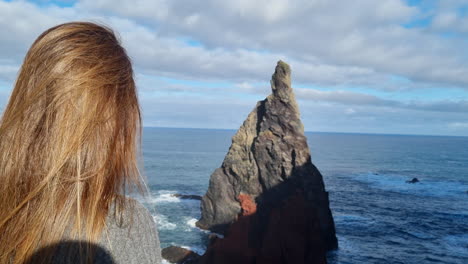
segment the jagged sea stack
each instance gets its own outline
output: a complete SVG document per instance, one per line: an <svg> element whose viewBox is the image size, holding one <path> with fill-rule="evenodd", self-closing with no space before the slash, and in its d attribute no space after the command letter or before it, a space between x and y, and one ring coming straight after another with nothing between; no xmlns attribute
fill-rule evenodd
<svg viewBox="0 0 468 264"><path fill-rule="evenodd" d="M316 167L312 164L309 149L294 94L291 87L291 71L289 65L279 60L271 81L272 94L257 104L232 139L232 144L225 158L221 167L216 169L211 176L208 189L201 202L202 217L196 224L201 228L225 234L231 225L236 222L246 209L241 206L242 197L248 197L256 204L254 224L249 225L249 237L256 236L261 245L271 233L270 228L276 229L274 221L279 225L299 222L305 225L315 225L320 242L325 250L335 249L337 245L333 218L329 206L328 194L325 190L322 176ZM296 217L307 217L307 219L289 219L285 212ZM296 206L298 199L303 202L304 206ZM301 212L288 212L292 210L301 210ZM312 227L303 227L308 230ZM272 220L274 214L276 218Z"/></svg>

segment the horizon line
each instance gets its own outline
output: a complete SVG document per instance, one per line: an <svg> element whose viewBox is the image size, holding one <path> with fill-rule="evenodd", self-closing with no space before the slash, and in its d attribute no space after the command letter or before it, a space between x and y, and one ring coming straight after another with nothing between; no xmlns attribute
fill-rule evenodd
<svg viewBox="0 0 468 264"><path fill-rule="evenodd" d="M360 132L348 132L326 131L306 131L306 130L303 132L308 133L313 133L336 134L341 134L364 135L369 135L392 136L415 136L438 137L468 137L468 135L452 135L430 134L412 134L390 133L382 133ZM143 126L143 128L150 128L173 129L187 129L210 130L227 130L236 131L239 129L227 128L215 128L193 127L176 127L154 126Z"/></svg>

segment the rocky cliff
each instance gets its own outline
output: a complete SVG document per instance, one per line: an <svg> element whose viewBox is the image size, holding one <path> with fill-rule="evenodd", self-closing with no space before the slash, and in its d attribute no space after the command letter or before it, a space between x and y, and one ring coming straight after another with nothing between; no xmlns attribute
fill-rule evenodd
<svg viewBox="0 0 468 264"><path fill-rule="evenodd" d="M232 139L232 144L220 168L216 169L211 176L208 189L201 202L202 217L197 223L198 227L227 235L226 240L237 235L231 230L236 227L236 222L242 222L247 231L244 242L250 250L254 250L248 255L258 255L272 239L301 241L304 252L311 245L321 245L325 251L333 249L337 247L333 217L329 208L328 194L325 190L322 175L312 163L298 108L291 85L291 69L286 63L279 61L271 80L272 94L257 104ZM283 227L294 233L280 235L278 229L283 225L297 225L298 229ZM216 255L212 250L206 254ZM288 245L284 240L281 245Z"/></svg>

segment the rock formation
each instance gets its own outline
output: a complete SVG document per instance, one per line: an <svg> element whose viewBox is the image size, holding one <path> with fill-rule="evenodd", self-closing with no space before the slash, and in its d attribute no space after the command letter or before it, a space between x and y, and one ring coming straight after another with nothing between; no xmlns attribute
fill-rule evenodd
<svg viewBox="0 0 468 264"><path fill-rule="evenodd" d="M284 247L296 247L297 254L288 258L292 261L294 257L302 257L305 262L289 262L293 263L322 263L325 251L337 248L334 223L329 204L328 194L325 190L322 175L312 163L297 104L291 87L290 66L279 60L271 81L272 94L264 100L259 102L232 139L232 144L220 168L216 169L210 177L209 187L201 202L202 217L197 223L198 227L226 235L225 239L218 239L208 250L204 257L212 260L205 263L217 263L214 259L218 259L241 252L246 256L242 261L255 259L252 263L261 263L268 251L279 251L283 259L292 252ZM315 246L316 256L309 256L311 251L311 246ZM232 250L228 248L237 243L245 243ZM281 263L271 259L263 263ZM306 261L315 258L314 262Z"/></svg>
<svg viewBox="0 0 468 264"><path fill-rule="evenodd" d="M407 183L411 183L412 184L420 182L418 178L414 178L405 182Z"/></svg>
<svg viewBox="0 0 468 264"><path fill-rule="evenodd" d="M171 194L172 197L174 197L186 200L201 200L202 198L201 196L197 195L191 195L181 194L175 193L177 194Z"/></svg>
<svg viewBox="0 0 468 264"><path fill-rule="evenodd" d="M320 229L317 216L314 211L307 207L305 200L302 194L298 192L287 199L271 210L268 218L268 222L264 223L261 218L257 217L255 204L250 196L245 194L239 196L242 206L242 211L236 221L230 225L225 238L213 238L205 253L200 260L199 264L236 264L240 263L263 264L321 264L326 263L325 246L320 235ZM266 225L263 232L259 235L258 229L261 223Z"/></svg>
<svg viewBox="0 0 468 264"><path fill-rule="evenodd" d="M161 254L163 258L171 263L182 264L199 263L199 261L200 255L190 250L183 248L175 246L170 246L163 249L162 248Z"/></svg>

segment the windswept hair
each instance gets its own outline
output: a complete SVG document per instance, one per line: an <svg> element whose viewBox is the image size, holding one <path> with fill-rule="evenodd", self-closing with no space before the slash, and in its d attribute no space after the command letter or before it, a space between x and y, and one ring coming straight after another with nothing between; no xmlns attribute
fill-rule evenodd
<svg viewBox="0 0 468 264"><path fill-rule="evenodd" d="M37 250L60 241L65 236L83 241L88 244L98 241L105 226L106 218L112 207L118 212L125 204L125 193L132 186L143 192L137 161L141 131L141 119L131 61L111 29L91 23L75 22L56 26L42 33L29 49L21 68L8 104L0 121L0 263L23 263Z"/></svg>

